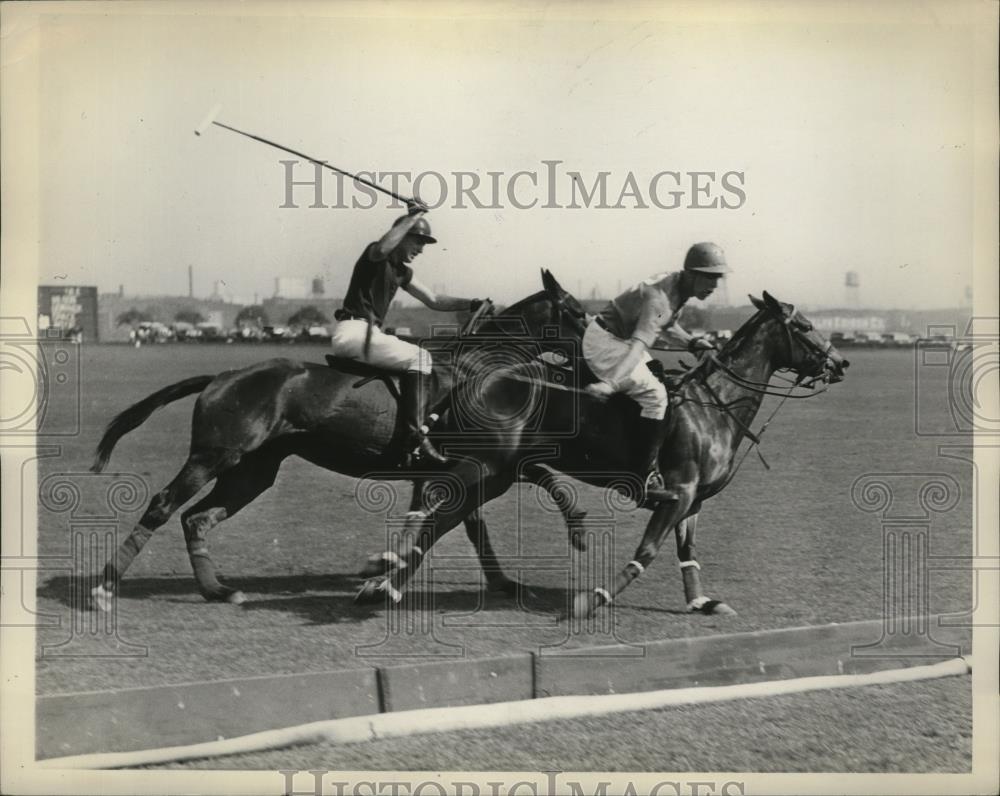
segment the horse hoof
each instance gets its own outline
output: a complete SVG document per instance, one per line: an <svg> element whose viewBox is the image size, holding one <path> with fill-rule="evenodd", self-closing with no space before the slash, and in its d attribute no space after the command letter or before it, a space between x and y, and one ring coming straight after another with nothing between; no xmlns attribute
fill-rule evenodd
<svg viewBox="0 0 1000 796"><path fill-rule="evenodd" d="M701 598L691 601L688 605L688 612L706 615L718 615L735 616L737 612L725 603L717 600L706 598Z"/></svg>
<svg viewBox="0 0 1000 796"><path fill-rule="evenodd" d="M360 577L365 578L376 578L390 573L400 568L402 561L396 553L387 551L379 554L370 556L366 562L360 573Z"/></svg>
<svg viewBox="0 0 1000 796"><path fill-rule="evenodd" d="M91 597L88 606L91 610L95 610L103 612L110 612L113 608L115 594L107 590L100 584L92 589L90 593Z"/></svg>
<svg viewBox="0 0 1000 796"><path fill-rule="evenodd" d="M227 602L234 605L241 605L248 601L243 591L235 590L226 597Z"/></svg>
<svg viewBox="0 0 1000 796"><path fill-rule="evenodd" d="M393 603L399 603L402 599L402 595L387 579L379 580L372 579L365 582L361 587L355 597L355 603L362 604L368 604L379 603L389 601Z"/></svg>

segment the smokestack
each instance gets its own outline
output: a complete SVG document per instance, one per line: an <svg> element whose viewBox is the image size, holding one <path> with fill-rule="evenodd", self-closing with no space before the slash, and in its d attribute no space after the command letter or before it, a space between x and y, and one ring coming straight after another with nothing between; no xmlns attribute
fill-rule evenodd
<svg viewBox="0 0 1000 796"><path fill-rule="evenodd" d="M119 288L119 298L124 297L124 285L120 283Z"/></svg>
<svg viewBox="0 0 1000 796"><path fill-rule="evenodd" d="M193 266L189 265L188 268L189 295L189 298L193 298Z"/></svg>

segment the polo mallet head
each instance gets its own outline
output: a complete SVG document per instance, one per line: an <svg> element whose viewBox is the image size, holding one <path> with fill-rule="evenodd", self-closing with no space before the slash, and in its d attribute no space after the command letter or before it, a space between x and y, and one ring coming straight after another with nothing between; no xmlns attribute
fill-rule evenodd
<svg viewBox="0 0 1000 796"><path fill-rule="evenodd" d="M193 132L197 136L201 136L204 131L211 125L221 110L221 104L217 104L211 108L202 121Z"/></svg>

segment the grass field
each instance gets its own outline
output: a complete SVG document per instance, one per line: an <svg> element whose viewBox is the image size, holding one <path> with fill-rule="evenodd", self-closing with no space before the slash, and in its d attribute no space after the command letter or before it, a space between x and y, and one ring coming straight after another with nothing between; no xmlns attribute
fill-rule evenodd
<svg viewBox="0 0 1000 796"><path fill-rule="evenodd" d="M210 543L223 577L250 598L243 607L205 603L194 588L178 515L158 531L124 578L113 630L75 609L74 582L66 570L39 573L37 691L53 693L400 663L424 656L472 656L869 619L882 616L886 566L881 515L860 510L851 489L858 477L874 474L894 485L891 514L920 514L919 486L932 478L954 478L956 502L927 520L930 561L924 607L933 612L966 612L972 605L971 575L959 569L934 568L934 557L972 554L971 466L937 446L963 439L916 432L953 427L947 372L917 371L913 352L852 351L848 379L812 400L788 402L766 432L763 447L770 471L751 455L731 485L701 511L698 549L707 591L740 611L736 618L686 615L672 541L668 541L655 565L594 622L581 628L559 619L568 606L570 572L578 567L616 571L631 558L645 523L646 512L607 514L601 490L583 487L583 500L594 516L607 516L613 551L606 562L571 554L562 522L527 486L517 487L484 509L502 566L528 588L517 601L484 593L476 559L461 528L439 542L406 599L415 623L398 631L386 609L353 605L360 565L369 553L384 549L393 518L405 511L407 493L380 515L363 509L355 498L356 482L296 460L286 462L273 489L211 533ZM227 768L436 769L961 771L970 768L971 703L968 677L948 681L653 712L594 720L341 747L313 747L191 764L183 767ZM86 474L103 427L116 413L168 383L277 356L319 360L324 352L314 347L84 346L80 351L80 434L50 439L59 449L39 459L39 481L50 496L39 508L39 554L67 557L77 574L93 574L103 565L106 548L73 547L74 534L114 523L119 536L129 532L150 497L174 475L187 454L192 398L168 406L119 443L106 476ZM71 427L73 402L50 405L47 428ZM51 497L51 485L68 481L79 500L74 509ZM774 399L767 399L755 428L770 414ZM113 492L124 481L137 490Z"/></svg>
<svg viewBox="0 0 1000 796"><path fill-rule="evenodd" d="M39 574L38 610L48 623L38 631L37 692L54 693L397 663L421 656L477 656L547 648L650 640L876 618L883 615L884 553L880 515L861 511L850 494L855 480L867 474L909 474L891 483L909 484L936 473L953 478L961 493L955 506L929 519L929 611L962 613L972 606L970 573L934 568L933 557L972 553L971 466L937 451L950 438L917 434L915 426L941 431L952 424L946 375L936 371L916 378L913 352L854 350L847 380L812 400L788 402L766 432L763 447L770 471L751 454L733 483L701 511L698 548L707 592L738 610L736 618L686 615L672 540L653 566L596 622L582 629L560 620L568 605L570 571L583 563L616 571L631 557L648 515L635 510L608 517L614 553L606 563L571 555L562 521L524 485L490 503L484 511L502 565L529 588L518 601L484 593L472 547L458 528L438 543L407 598L416 620L414 633L394 633L385 609L353 605L360 566L367 554L385 549L389 516L405 512L407 489L395 507L379 516L358 507L355 481L292 459L285 464L273 489L212 532L209 543L223 578L250 598L243 607L204 603L191 576L178 515L156 533L123 580L114 634L69 631L91 620L73 609L73 582L65 570ZM314 347L163 346L142 348L85 345L81 350L80 435L58 438L59 454L39 459L39 479L69 480L81 496L76 510L39 506L39 553L66 557L82 519L108 514L108 487L124 479L138 485L141 494L118 515L117 534L127 534L146 506L140 490L152 495L171 479L187 455L192 398L169 405L118 444L106 476L86 474L103 427L116 413L162 386L188 377L238 367L276 355L320 361L324 352ZM78 574L100 569L107 550L83 550L72 559ZM601 490L584 487L583 497L593 517L605 510ZM921 511L915 494L899 493L891 511ZM958 741L949 753L952 767L967 765L966 745ZM48 420L57 425L67 405L53 406ZM769 415L775 399L767 399L756 425ZM648 759L623 756L623 768Z"/></svg>

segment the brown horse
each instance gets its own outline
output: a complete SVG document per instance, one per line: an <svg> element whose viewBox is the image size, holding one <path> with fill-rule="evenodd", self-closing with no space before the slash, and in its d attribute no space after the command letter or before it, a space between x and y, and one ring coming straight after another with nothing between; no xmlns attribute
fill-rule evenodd
<svg viewBox="0 0 1000 796"><path fill-rule="evenodd" d="M684 379L663 422L669 425L658 463L672 498L655 506L635 555L612 583L576 593L572 613L583 618L610 601L651 564L670 530L677 527L677 545L688 610L704 613L735 613L727 606L704 595L694 552L695 522L702 503L723 489L735 473L737 451L744 437L755 439L750 427L776 370L791 370L797 374L796 384L841 381L848 363L795 307L778 302L765 292L763 301L751 299L758 310L716 355L705 357ZM395 555L401 566L365 584L363 597L401 599L401 589L437 540L483 502L501 494L542 460L550 468L579 480L641 495L641 480L627 468L627 442L638 414L637 404L620 394L604 401L577 390L547 387L522 367L496 376L473 392L461 384L448 421L463 446L466 459L447 474L459 484L464 500L454 500L449 510L428 506L409 519ZM513 407L533 407L531 395L541 408L541 418L527 410L512 415ZM577 434L561 433L574 424Z"/></svg>
<svg viewBox="0 0 1000 796"><path fill-rule="evenodd" d="M281 463L292 454L330 470L351 476L414 481L413 506L433 504L435 491L423 488L428 473L393 468L400 434L392 379L351 363L342 363L346 370L285 359L272 359L240 370L190 378L166 387L128 408L112 420L99 443L93 471L102 471L118 439L144 422L156 409L188 395L199 394L193 413L190 453L180 472L153 499L135 527L110 558L91 593L94 608L108 610L121 577L156 529L214 478L212 492L182 513L182 523L189 556L200 593L208 600L241 603L244 595L220 583L207 549L207 532L240 510L273 485ZM447 335L418 341L434 355L435 371L423 386L428 392L428 407L445 404L456 382L493 370L497 363L527 362L545 351L559 356L560 346L573 345L581 336L586 312L546 270L542 273L545 289L490 317L483 318L468 336ZM467 532L478 554L490 588L512 594L518 585L502 573L476 507L465 516Z"/></svg>

